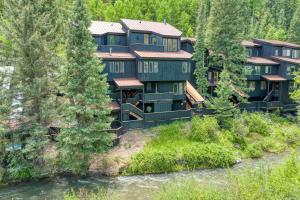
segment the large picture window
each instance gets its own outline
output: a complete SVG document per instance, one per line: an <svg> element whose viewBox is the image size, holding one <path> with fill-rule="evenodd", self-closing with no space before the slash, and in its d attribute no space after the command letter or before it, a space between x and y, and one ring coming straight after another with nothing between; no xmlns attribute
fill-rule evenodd
<svg viewBox="0 0 300 200"><path fill-rule="evenodd" d="M141 71L138 73L142 73L142 71L144 71L144 73L158 73L158 62L152 61L144 61L142 65L141 63L141 68L145 69L144 70L139 70Z"/></svg>
<svg viewBox="0 0 300 200"><path fill-rule="evenodd" d="M295 50L295 48L292 52L292 58L300 58L300 50Z"/></svg>
<svg viewBox="0 0 300 200"><path fill-rule="evenodd" d="M289 48L283 48L282 56L283 55L285 57L290 57L291 55L291 49Z"/></svg>
<svg viewBox="0 0 300 200"><path fill-rule="evenodd" d="M124 73L125 71L125 63L123 62L109 62L109 72L112 73Z"/></svg>
<svg viewBox="0 0 300 200"><path fill-rule="evenodd" d="M177 39L167 38L163 38L163 42L164 50L167 51L177 51L178 49L178 41Z"/></svg>

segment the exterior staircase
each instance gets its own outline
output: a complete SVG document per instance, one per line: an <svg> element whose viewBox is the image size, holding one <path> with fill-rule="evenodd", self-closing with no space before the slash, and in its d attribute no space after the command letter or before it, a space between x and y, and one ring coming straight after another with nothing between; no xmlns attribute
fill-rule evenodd
<svg viewBox="0 0 300 200"><path fill-rule="evenodd" d="M274 90L271 90L268 94L263 100L264 101L270 101L273 96L274 96L275 92Z"/></svg>
<svg viewBox="0 0 300 200"><path fill-rule="evenodd" d="M189 81L186 81L186 94L187 98L191 104L192 106L197 105L205 101L204 99L192 85Z"/></svg>
<svg viewBox="0 0 300 200"><path fill-rule="evenodd" d="M126 103L124 104L123 105L123 110L128 110L130 115L134 117L138 120L143 120L144 116L144 112L140 109L134 105L130 103Z"/></svg>

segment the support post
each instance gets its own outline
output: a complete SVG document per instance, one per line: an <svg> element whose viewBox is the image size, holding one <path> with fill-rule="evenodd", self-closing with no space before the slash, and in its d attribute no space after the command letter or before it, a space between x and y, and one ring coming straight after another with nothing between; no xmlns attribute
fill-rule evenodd
<svg viewBox="0 0 300 200"><path fill-rule="evenodd" d="M122 93L122 89L120 89L120 100L121 98L120 103L121 104L120 107L121 108L120 111L121 116L120 117L122 123L123 119L123 108L122 110L123 104L123 100Z"/></svg>

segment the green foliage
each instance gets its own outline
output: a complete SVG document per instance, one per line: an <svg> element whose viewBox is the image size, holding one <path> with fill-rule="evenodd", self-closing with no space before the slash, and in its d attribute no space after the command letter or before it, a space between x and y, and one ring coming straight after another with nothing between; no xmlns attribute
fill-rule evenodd
<svg viewBox="0 0 300 200"><path fill-rule="evenodd" d="M265 115L257 113L252 113L250 114L242 116L245 118L245 122L247 123L249 127L249 131L253 133L257 133L263 135L263 136L267 136L270 135L271 129L271 128L268 122L268 118Z"/></svg>
<svg viewBox="0 0 300 200"><path fill-rule="evenodd" d="M154 199L161 200L171 200L175 199L180 200L190 199L197 200L229 200L268 199L276 200L287 199L298 199L300 192L299 182L300 178L300 162L298 156L291 156L285 163L278 166L273 169L269 169L268 167L262 167L257 170L250 169L239 175L228 175L225 181L224 185L204 185L192 179L188 179L166 184L160 191L158 194L154 195Z"/></svg>
<svg viewBox="0 0 300 200"><path fill-rule="evenodd" d="M156 149L148 148L142 152L137 154L133 159L131 164L126 173L131 174L138 174L159 173L182 170L183 169L211 168L222 167L227 167L233 165L235 162L235 158L232 151L221 146L216 144L204 144L190 143L183 146L174 146L171 148L164 148Z"/></svg>
<svg viewBox="0 0 300 200"><path fill-rule="evenodd" d="M192 128L191 132L189 136L192 140L206 143L215 141L217 138L220 128L216 119L217 118L211 117L206 117L202 118L198 117L194 117L192 120Z"/></svg>
<svg viewBox="0 0 300 200"><path fill-rule="evenodd" d="M96 49L93 39L88 29L90 25L90 20L86 4L84 0L74 0L70 17L70 21L67 33L67 48L66 46L67 64L63 75L65 88L64 86L63 90L67 99L63 105L64 118L66 124L72 124L71 126L62 130L58 137L61 161L63 167L68 171L78 174L84 174L87 170L88 166L89 154L96 152L102 152L108 149L112 142L112 136L104 130L109 129L111 120L110 116L110 110L107 106L110 100L107 94L108 85L105 74L99 74L103 71L104 67L100 60L93 56Z"/></svg>
<svg viewBox="0 0 300 200"><path fill-rule="evenodd" d="M262 157L263 153L261 145L258 143L255 143L251 144L247 147L245 151L247 156L247 157L254 158L258 158Z"/></svg>
<svg viewBox="0 0 300 200"><path fill-rule="evenodd" d="M290 42L294 42L300 44L300 38L299 34L300 30L300 6L298 6L297 10L296 10L292 19L288 33L288 39Z"/></svg>
<svg viewBox="0 0 300 200"><path fill-rule="evenodd" d="M207 20L206 18L207 13L206 15L207 10L205 1L200 1L200 2L197 21L197 34L196 43L194 47L195 51L193 55L193 59L196 63L196 65L194 73L196 80L197 89L201 95L206 96L208 95L207 91L208 85L208 81L207 76L208 72L208 68L206 60L206 51L207 45L205 44L205 40L206 24Z"/></svg>

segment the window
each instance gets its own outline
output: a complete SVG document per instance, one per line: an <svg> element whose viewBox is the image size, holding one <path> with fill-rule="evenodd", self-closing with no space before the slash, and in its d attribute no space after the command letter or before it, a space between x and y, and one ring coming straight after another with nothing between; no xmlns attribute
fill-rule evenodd
<svg viewBox="0 0 300 200"><path fill-rule="evenodd" d="M291 49L287 48L283 48L283 52L282 53L284 57L290 57L291 55Z"/></svg>
<svg viewBox="0 0 300 200"><path fill-rule="evenodd" d="M211 82L212 82L212 72L210 70L208 73L208 81Z"/></svg>
<svg viewBox="0 0 300 200"><path fill-rule="evenodd" d="M262 90L266 90L267 88L267 82L265 81L261 81L260 89Z"/></svg>
<svg viewBox="0 0 300 200"><path fill-rule="evenodd" d="M143 73L143 69L144 69L144 73L158 73L158 62L152 61L145 61L142 63L143 62L139 62L138 71L139 73Z"/></svg>
<svg viewBox="0 0 300 200"><path fill-rule="evenodd" d="M181 82L179 83L178 84L178 94L181 95L183 94L183 83Z"/></svg>
<svg viewBox="0 0 300 200"><path fill-rule="evenodd" d="M177 51L177 41L178 40L174 39L172 41L172 51Z"/></svg>
<svg viewBox="0 0 300 200"><path fill-rule="evenodd" d="M178 83L173 83L173 92L176 94L178 94L179 90L178 92L179 89L179 87Z"/></svg>
<svg viewBox="0 0 300 200"><path fill-rule="evenodd" d="M138 64L138 73L143 73L143 62L139 61Z"/></svg>
<svg viewBox="0 0 300 200"><path fill-rule="evenodd" d="M152 40L152 45L156 45L157 43L157 41L156 36L152 36L151 42Z"/></svg>
<svg viewBox="0 0 300 200"><path fill-rule="evenodd" d="M248 50L248 57L251 57L252 55L252 49L250 48L246 49Z"/></svg>
<svg viewBox="0 0 300 200"><path fill-rule="evenodd" d="M214 73L214 83L218 83L219 79L219 72L217 71L212 72Z"/></svg>
<svg viewBox="0 0 300 200"><path fill-rule="evenodd" d="M274 54L275 56L279 56L279 49L275 49Z"/></svg>
<svg viewBox="0 0 300 200"><path fill-rule="evenodd" d="M147 91L151 91L152 89L152 84L148 82L146 85L146 89Z"/></svg>
<svg viewBox="0 0 300 200"><path fill-rule="evenodd" d="M190 73L190 67L191 67L189 62L182 62L182 72L185 73Z"/></svg>
<svg viewBox="0 0 300 200"><path fill-rule="evenodd" d="M167 51L168 44L167 46L168 43L168 40L165 38L163 38L163 41L164 51Z"/></svg>
<svg viewBox="0 0 300 200"><path fill-rule="evenodd" d="M254 75L260 75L261 71L261 66L255 66L254 69L253 73L254 71Z"/></svg>
<svg viewBox="0 0 300 200"><path fill-rule="evenodd" d="M245 75L251 75L253 71L253 67L248 65L246 67L245 65L244 71Z"/></svg>
<svg viewBox="0 0 300 200"><path fill-rule="evenodd" d="M270 74L271 72L271 66L265 66L265 74Z"/></svg>
<svg viewBox="0 0 300 200"><path fill-rule="evenodd" d="M149 34L144 34L144 44L148 45L149 43Z"/></svg>
<svg viewBox="0 0 300 200"><path fill-rule="evenodd" d="M251 91L255 90L256 86L255 88L255 82L253 81L249 81L248 84L248 86Z"/></svg>
<svg viewBox="0 0 300 200"><path fill-rule="evenodd" d="M124 73L125 71L125 63L123 62L109 62L109 72L112 73Z"/></svg>
<svg viewBox="0 0 300 200"><path fill-rule="evenodd" d="M114 35L110 35L109 38L109 43L110 41L109 45L115 45L116 43L116 39Z"/></svg>
<svg viewBox="0 0 300 200"><path fill-rule="evenodd" d="M164 50L167 51L176 51L178 50L177 45L178 47L178 40L176 39L167 38L163 38L163 42Z"/></svg>
<svg viewBox="0 0 300 200"><path fill-rule="evenodd" d="M149 71L149 63L148 62L144 62L144 73L148 73Z"/></svg>
<svg viewBox="0 0 300 200"><path fill-rule="evenodd" d="M292 52L292 58L300 58L300 50L295 50L295 48Z"/></svg>
<svg viewBox="0 0 300 200"><path fill-rule="evenodd" d="M154 71L154 66L153 62L149 62L149 73L153 73Z"/></svg>
<svg viewBox="0 0 300 200"><path fill-rule="evenodd" d="M154 73L158 73L158 62L154 62Z"/></svg>
<svg viewBox="0 0 300 200"><path fill-rule="evenodd" d="M287 69L287 75L294 75L292 74L296 71L296 67L294 66L288 66Z"/></svg>

